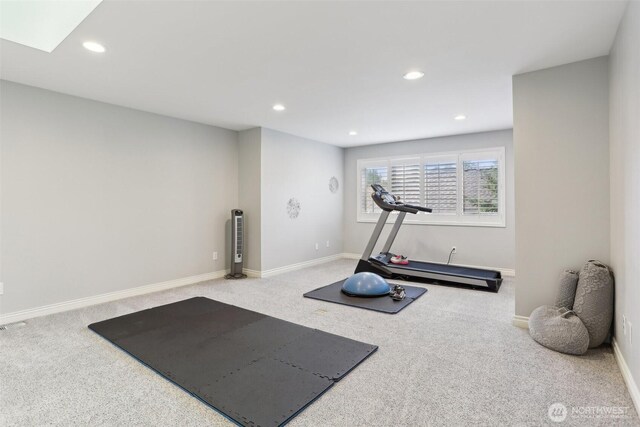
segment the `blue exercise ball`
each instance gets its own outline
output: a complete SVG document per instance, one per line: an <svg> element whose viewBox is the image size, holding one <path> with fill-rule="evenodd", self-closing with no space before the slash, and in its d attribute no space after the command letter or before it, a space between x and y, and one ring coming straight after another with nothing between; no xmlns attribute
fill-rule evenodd
<svg viewBox="0 0 640 427"><path fill-rule="evenodd" d="M360 272L362 273L357 273L348 278L342 285L342 292L349 296L374 297L388 295L390 292L391 288L385 279L375 273L367 272Z"/></svg>

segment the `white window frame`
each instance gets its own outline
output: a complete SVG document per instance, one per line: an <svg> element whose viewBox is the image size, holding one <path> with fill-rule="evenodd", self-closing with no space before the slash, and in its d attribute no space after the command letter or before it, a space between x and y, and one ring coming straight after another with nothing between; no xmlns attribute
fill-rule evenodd
<svg viewBox="0 0 640 427"><path fill-rule="evenodd" d="M404 223L411 224L488 227L506 227L506 170L505 147L492 147L492 148L443 152L426 153L415 155L361 159L357 159L357 183L356 198L357 222L377 222L380 212L366 213L361 211L362 190L361 185L362 169L369 167L387 166L389 181L391 177L391 165L414 162L419 158L420 164L421 205L424 205L425 191L424 166L427 161L448 160L457 159L457 210L455 214L451 213L429 214L421 212L417 214L407 214ZM498 214L475 215L463 214L463 161L468 160L490 160L498 159ZM386 222L391 223L395 221L396 216L392 214ZM369 196L371 192L367 189Z"/></svg>

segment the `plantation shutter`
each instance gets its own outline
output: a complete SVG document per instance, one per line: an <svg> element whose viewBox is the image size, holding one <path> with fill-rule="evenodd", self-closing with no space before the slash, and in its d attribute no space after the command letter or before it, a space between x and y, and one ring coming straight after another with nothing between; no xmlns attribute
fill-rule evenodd
<svg viewBox="0 0 640 427"><path fill-rule="evenodd" d="M360 212L365 213L374 213L381 212L381 209L376 205L371 197L372 190L371 187L372 184L379 184L386 188L388 183L388 166L378 166L364 167L361 171L361 176L360 207Z"/></svg>
<svg viewBox="0 0 640 427"><path fill-rule="evenodd" d="M457 208L458 183L457 172L457 158L441 158L425 159L424 167L425 175L425 205L433 209L433 213L444 214L457 214Z"/></svg>
<svg viewBox="0 0 640 427"><path fill-rule="evenodd" d="M401 201L408 204L421 205L420 162L420 158L413 159L405 159L401 161L394 161L391 165L391 185L390 192L399 197Z"/></svg>
<svg viewBox="0 0 640 427"><path fill-rule="evenodd" d="M357 187L357 222L372 222L378 219L381 211L371 198L371 184L380 184L406 204L424 206L432 209L432 215L411 215L406 221L418 224L436 224L505 227L506 223L505 204L505 151L504 146L484 149L417 154L387 158L357 159L358 178Z"/></svg>
<svg viewBox="0 0 640 427"><path fill-rule="evenodd" d="M466 215L497 215L499 207L499 196L498 159L488 159L484 160L463 160L463 213Z"/></svg>

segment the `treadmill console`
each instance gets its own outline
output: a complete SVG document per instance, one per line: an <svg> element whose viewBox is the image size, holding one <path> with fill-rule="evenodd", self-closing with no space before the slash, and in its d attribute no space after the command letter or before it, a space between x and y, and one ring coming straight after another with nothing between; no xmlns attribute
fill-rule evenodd
<svg viewBox="0 0 640 427"><path fill-rule="evenodd" d="M391 194L379 184L372 184L371 187L375 192L372 196L373 200L379 199L386 204L392 206L396 205L397 200L396 197ZM385 209L384 205L379 207Z"/></svg>
<svg viewBox="0 0 640 427"><path fill-rule="evenodd" d="M385 188L378 184L372 184L371 186L374 191L372 197L375 203L382 209L386 211L398 211L416 214L421 211L430 213L433 210L424 207L405 204L400 201L400 198L388 192Z"/></svg>

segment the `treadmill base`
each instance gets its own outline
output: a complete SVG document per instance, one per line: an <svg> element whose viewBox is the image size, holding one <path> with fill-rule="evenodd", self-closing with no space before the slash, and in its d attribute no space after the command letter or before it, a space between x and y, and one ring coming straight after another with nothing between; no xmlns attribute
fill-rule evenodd
<svg viewBox="0 0 640 427"><path fill-rule="evenodd" d="M457 282L455 280L456 276L449 276L451 280L429 278L408 274L402 274L393 272L389 270L383 265L377 265L373 262L360 259L355 269L354 273L365 272L371 272L379 275L387 279L408 281L420 283L433 284L456 287L478 290L487 291L497 293L502 283L502 277L496 280L486 281L486 286ZM441 277L443 276L439 274L433 274Z"/></svg>

